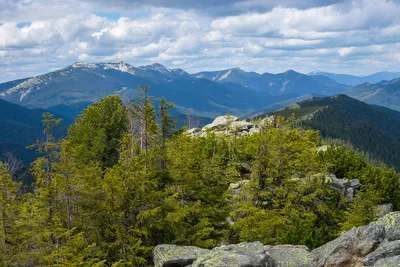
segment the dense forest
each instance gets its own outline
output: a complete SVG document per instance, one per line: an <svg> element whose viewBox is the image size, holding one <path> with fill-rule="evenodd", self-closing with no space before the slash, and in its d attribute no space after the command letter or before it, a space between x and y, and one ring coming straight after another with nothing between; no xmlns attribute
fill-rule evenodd
<svg viewBox="0 0 400 267"><path fill-rule="evenodd" d="M333 97L317 98L304 101L290 107L273 112L273 114L283 116L288 119L293 113L303 128L318 130L323 138L330 139L339 139L349 144L362 153L367 153L369 157L375 161L379 160L400 171L400 112L383 107L370 105L344 95L331 96Z"/></svg>
<svg viewBox="0 0 400 267"><path fill-rule="evenodd" d="M193 138L185 133L185 129L175 129L175 123L168 111L174 106L163 98L155 109L147 88L139 89L139 97L127 107L117 95L108 96L84 110L70 127L66 138L58 141L53 135L61 121L48 112L43 115L43 125L46 138L31 145L37 150L38 158L32 163L30 171L35 180L31 190L23 190L10 163L4 162L0 166L0 266L151 266L153 246L162 243L199 246L209 248L222 244L258 240L266 244L304 244L311 248L319 246L336 237L344 230L373 221L377 204L393 203L395 209L400 209L400 189L399 176L393 169L373 167L362 157L344 147L330 147L325 152L316 150L322 143L318 131L299 128L293 121L277 117L278 124L264 124L260 132L245 136L238 136L234 134L220 135L210 132L206 136ZM352 200L328 184L325 176L328 172L342 178L359 179L362 185ZM247 181L242 189L235 192L230 184Z"/></svg>

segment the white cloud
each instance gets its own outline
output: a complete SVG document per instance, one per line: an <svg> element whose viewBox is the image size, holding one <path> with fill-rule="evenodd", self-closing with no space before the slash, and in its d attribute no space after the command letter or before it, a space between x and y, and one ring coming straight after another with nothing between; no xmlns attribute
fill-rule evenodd
<svg viewBox="0 0 400 267"><path fill-rule="evenodd" d="M116 1L112 7L101 1L60 0L56 2L51 0L20 1L0 0L0 65L2 69L0 81L43 73L55 68L63 67L75 61L106 61L122 59L137 65L158 61L163 64L184 68L191 72L202 69L212 69L238 66L248 70L276 72L291 68L305 72L318 68L343 72L355 71L365 73L381 70L398 70L400 44L400 5L399 1L371 0L336 1L297 1L225 0L213 9L211 0L192 2L155 0L144 5L140 2ZM94 14L101 12L115 12L121 15L117 20ZM21 28L20 22L29 22Z"/></svg>

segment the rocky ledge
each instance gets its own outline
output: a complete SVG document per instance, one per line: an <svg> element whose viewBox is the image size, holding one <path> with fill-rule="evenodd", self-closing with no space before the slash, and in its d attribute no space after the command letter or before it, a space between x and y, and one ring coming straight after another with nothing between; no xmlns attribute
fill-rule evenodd
<svg viewBox="0 0 400 267"><path fill-rule="evenodd" d="M239 120L239 118L235 116L227 115L216 117L212 123L207 125L202 128L194 128L190 129L185 133L194 137L205 136L208 132L212 132L216 134L236 134L241 136L246 135L252 134L260 131L264 127L278 127L278 124L273 116L265 118L256 122L249 122L245 120Z"/></svg>
<svg viewBox="0 0 400 267"><path fill-rule="evenodd" d="M382 267L400 267L400 212L392 212L368 225L355 228L343 233L340 237L322 246L311 251L306 246L285 245L273 246L265 245L259 242L243 243L232 245L226 245L214 248L210 250L189 246L161 245L154 248L154 261L155 267L249 267L332 267L336 266L347 267L377 266Z"/></svg>

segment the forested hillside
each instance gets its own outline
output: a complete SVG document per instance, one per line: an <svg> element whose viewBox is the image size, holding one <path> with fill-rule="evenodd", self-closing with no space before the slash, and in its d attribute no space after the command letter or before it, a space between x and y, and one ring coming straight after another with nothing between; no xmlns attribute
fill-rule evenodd
<svg viewBox="0 0 400 267"><path fill-rule="evenodd" d="M18 159L23 160L27 165L36 158L35 151L25 149L27 146L36 142L36 140L42 139L46 136L43 133L43 129L42 114L47 111L43 109L28 109L5 101L0 99L0 159L6 151L12 152ZM64 119L63 123L55 130L54 135L58 138L65 135L67 131L67 126L73 121L65 118Z"/></svg>
<svg viewBox="0 0 400 267"><path fill-rule="evenodd" d="M173 105L162 98L157 109L152 104L147 87L139 90L139 97L128 108L117 95L108 96L88 107L72 124L65 139L58 143L52 135L61 121L46 112L43 122L46 138L35 145L40 155L32 165L31 172L35 179L34 192L23 193L18 189L21 185L12 179L4 162L0 166L0 266L152 266L152 249L159 244L193 245L210 248L226 243L257 240L267 244L304 244L312 248L319 246L339 235L341 231L365 224L374 219L377 204L391 202L396 210L400 208L400 184L398 174L392 169L373 167L354 152L341 147L333 147L319 153L317 147L322 144L318 131L299 128L279 116L274 123L262 125L260 132L242 136L231 134L218 135L212 132L196 139L185 133L185 129L176 130L169 112ZM358 179L361 185L350 197L330 184L327 174L341 178Z"/></svg>
<svg viewBox="0 0 400 267"><path fill-rule="evenodd" d="M367 104L344 95L322 98L316 98L298 103L279 110L273 113L288 118L293 114L299 124L306 128L318 130L323 138L336 139L340 139L352 145L360 152L367 152L371 158L382 161L400 171L400 112L395 111L387 108Z"/></svg>

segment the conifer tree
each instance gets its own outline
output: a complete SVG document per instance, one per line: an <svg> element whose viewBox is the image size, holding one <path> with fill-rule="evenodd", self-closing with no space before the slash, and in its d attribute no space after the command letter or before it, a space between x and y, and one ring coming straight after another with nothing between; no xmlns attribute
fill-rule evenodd
<svg viewBox="0 0 400 267"><path fill-rule="evenodd" d="M5 266L11 255L12 250L12 246L16 240L13 240L15 234L15 220L18 215L17 212L17 195L19 184L13 181L11 175L9 174L7 165L1 162L0 163L0 265Z"/></svg>
<svg viewBox="0 0 400 267"><path fill-rule="evenodd" d="M165 98L162 98L160 102L159 109L160 126L161 152L161 170L164 171L166 170L166 145L167 139L171 137L172 133L172 131L175 127L175 122L172 117L168 114L169 109L173 108L174 104L169 102L167 102Z"/></svg>
<svg viewBox="0 0 400 267"><path fill-rule="evenodd" d="M145 163L147 168L147 155L157 134L158 128L156 121L155 111L153 106L151 97L149 95L150 86L146 86L143 88L138 88L138 96L135 102L131 103L131 115L137 120L139 125L139 129L140 149L144 151L144 156L146 159Z"/></svg>
<svg viewBox="0 0 400 267"><path fill-rule="evenodd" d="M128 118L126 109L118 95L110 95L91 105L78 116L74 123L69 129L67 138L75 154L75 158L81 167L90 162L98 162L103 169L111 167L118 162L119 140L123 134L127 132Z"/></svg>

